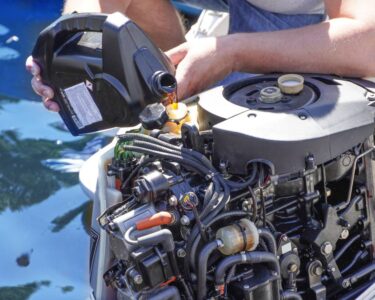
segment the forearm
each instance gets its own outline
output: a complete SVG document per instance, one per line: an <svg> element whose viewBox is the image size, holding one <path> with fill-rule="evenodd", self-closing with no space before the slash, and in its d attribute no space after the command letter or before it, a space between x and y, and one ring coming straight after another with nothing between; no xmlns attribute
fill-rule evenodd
<svg viewBox="0 0 375 300"><path fill-rule="evenodd" d="M157 45L163 50L168 50L185 41L184 36L184 30L179 15L169 0L66 0L64 6L63 13L70 13L74 11L81 12L95 12L112 13L118 11L125 14L144 30Z"/></svg>
<svg viewBox="0 0 375 300"><path fill-rule="evenodd" d="M337 18L323 23L301 28L274 32L258 33L246 33L236 34L227 37L227 43L232 45L230 52L233 57L233 70L257 73L276 72L283 72L328 73L341 75L362 77L367 76L373 76L375 72L375 32L372 26L365 26L362 22L347 18Z"/></svg>
<svg viewBox="0 0 375 300"><path fill-rule="evenodd" d="M132 0L132 1L127 10L127 15L133 20L150 36L153 41L155 41L160 48L165 51L170 49L184 42L185 41L184 34L184 30L178 13L169 0Z"/></svg>
<svg viewBox="0 0 375 300"><path fill-rule="evenodd" d="M95 12L112 13L117 11L125 13L131 1L132 0L66 0L64 4L63 14L70 13L75 12L73 11L80 12Z"/></svg>

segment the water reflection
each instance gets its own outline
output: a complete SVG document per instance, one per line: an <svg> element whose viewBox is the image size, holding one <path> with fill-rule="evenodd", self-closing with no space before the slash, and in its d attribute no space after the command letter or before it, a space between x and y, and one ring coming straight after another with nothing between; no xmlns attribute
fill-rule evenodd
<svg viewBox="0 0 375 300"><path fill-rule="evenodd" d="M92 136L75 138L66 132L58 115L46 111L40 103L18 99L38 100L30 86L31 77L25 70L24 63L32 48L38 34L42 28L60 15L63 0L35 0L5 1L0 14L0 174L0 235L2 239L0 246L0 300L87 299L91 292L88 275L89 249L89 237L87 233L92 204L82 192L79 186L77 173L64 173L68 170L76 172L84 159L99 146L88 147L85 145L96 137ZM74 161L74 169L70 160L70 168L63 164L61 159L69 159ZM56 163L65 167L56 168Z"/></svg>
<svg viewBox="0 0 375 300"><path fill-rule="evenodd" d="M17 286L11 287L0 287L0 299L4 299L21 300L29 299L30 296L43 286L50 286L51 282L47 280L43 281L37 282L35 282Z"/></svg>
<svg viewBox="0 0 375 300"><path fill-rule="evenodd" d="M101 136L90 135L83 137L75 138L65 131L58 115L46 111L41 104L27 101L0 97L0 232L3 241L0 245L0 299L87 299L90 293L88 273L89 249L89 237L87 233L91 222L92 202L84 196L78 184L78 173L62 172L66 169L56 168L51 162L58 162L64 159L70 159L74 161L83 161L105 144L107 139ZM3 270L8 270L5 277Z"/></svg>

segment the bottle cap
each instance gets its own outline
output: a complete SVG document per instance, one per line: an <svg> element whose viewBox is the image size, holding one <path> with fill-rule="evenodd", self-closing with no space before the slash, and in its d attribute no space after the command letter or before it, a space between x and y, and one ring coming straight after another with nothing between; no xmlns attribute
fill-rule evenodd
<svg viewBox="0 0 375 300"><path fill-rule="evenodd" d="M285 74L287 75L283 75L278 78L278 85L283 94L296 94L300 93L303 89L304 85L304 80L303 76L296 74Z"/></svg>

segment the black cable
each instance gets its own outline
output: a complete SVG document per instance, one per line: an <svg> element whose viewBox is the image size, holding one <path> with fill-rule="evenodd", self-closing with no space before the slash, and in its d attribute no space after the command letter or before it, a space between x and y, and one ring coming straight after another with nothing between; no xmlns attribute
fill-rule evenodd
<svg viewBox="0 0 375 300"><path fill-rule="evenodd" d="M334 255L334 259L337 261L341 258L344 253L358 240L359 240L361 236L362 235L358 234L354 236L341 247Z"/></svg>

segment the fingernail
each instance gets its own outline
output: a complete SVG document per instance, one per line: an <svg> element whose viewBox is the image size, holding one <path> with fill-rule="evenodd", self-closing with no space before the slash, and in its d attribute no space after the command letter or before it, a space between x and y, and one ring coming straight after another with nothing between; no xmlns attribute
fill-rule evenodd
<svg viewBox="0 0 375 300"><path fill-rule="evenodd" d="M58 112L59 110L59 108L57 104L53 102L47 102L46 104L47 108L49 111Z"/></svg>

